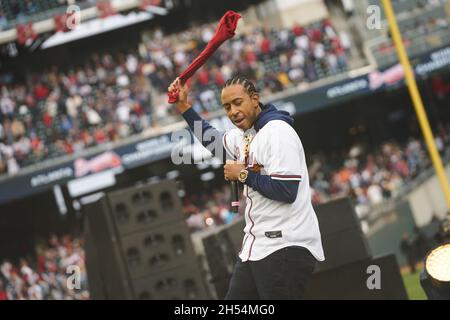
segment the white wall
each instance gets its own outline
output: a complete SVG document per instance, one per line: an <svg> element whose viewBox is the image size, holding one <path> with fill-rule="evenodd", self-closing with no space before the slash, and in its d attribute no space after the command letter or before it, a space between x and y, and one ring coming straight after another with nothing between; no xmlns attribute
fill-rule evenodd
<svg viewBox="0 0 450 320"><path fill-rule="evenodd" d="M269 25L278 28L289 28L293 26L295 22L304 25L320 20L328 16L329 14L323 0L268 0L252 7L243 13L244 24L250 24Z"/></svg>
<svg viewBox="0 0 450 320"><path fill-rule="evenodd" d="M448 211L445 199L439 182L436 174L433 175L408 195L408 199L417 226L421 227L427 225L430 221L433 215L436 214L440 219L444 219L446 216ZM447 178L450 182L450 165L447 165L445 170L446 172Z"/></svg>
<svg viewBox="0 0 450 320"><path fill-rule="evenodd" d="M296 22L304 25L326 18L329 14L325 4L324 4L323 0L274 0L278 9L279 10L283 26L286 27L291 27Z"/></svg>

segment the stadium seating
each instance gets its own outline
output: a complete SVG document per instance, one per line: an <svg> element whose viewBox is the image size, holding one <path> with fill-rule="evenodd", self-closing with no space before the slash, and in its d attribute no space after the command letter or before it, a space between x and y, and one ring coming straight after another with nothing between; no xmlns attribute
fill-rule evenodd
<svg viewBox="0 0 450 320"><path fill-rule="evenodd" d="M14 28L16 24L20 23L20 24L40 21L54 17L55 15L64 13L68 5L68 1L56 0L2 0L0 3L0 14L2 12L8 23L4 29ZM78 0L73 2L83 8L95 5L91 0Z"/></svg>
<svg viewBox="0 0 450 320"><path fill-rule="evenodd" d="M448 1L412 0L404 1L398 0L393 2L393 5L399 27L405 41L409 55L413 56L424 53L435 48L450 44L450 39L449 24L450 20L446 6L450 5ZM384 67L397 61L391 50L382 50L387 47L394 47L387 28L383 28L377 39L371 39L369 46L380 67ZM371 0L368 4L381 6L381 0ZM386 19L382 9L382 20Z"/></svg>
<svg viewBox="0 0 450 320"><path fill-rule="evenodd" d="M87 279L87 272L85 266L85 259L84 240L81 238L74 238L69 235L60 238L53 236L42 244L36 246L37 255L36 259L29 259L24 257L20 259L20 264L14 261L4 260L0 260L0 300L84 300L89 299L89 293ZM80 287L73 290L68 290L67 283L70 282L68 270L69 266L77 268L80 272Z"/></svg>
<svg viewBox="0 0 450 320"><path fill-rule="evenodd" d="M70 72L59 71L28 75L25 82L4 83L0 98L0 170L13 174L20 168L44 160L79 151L105 142L118 140L140 132L152 126L166 125L179 119L172 108L167 107L166 91L168 86L195 57L204 44L201 34L214 25L202 25L186 31L193 38L195 45L188 49L178 47L183 34L174 34L168 42L167 37L155 38L144 44L147 48L147 53L140 57L135 50L126 56L119 54L105 54L89 62L97 68L74 66ZM205 69L202 82L199 73L193 78L192 95L198 112L210 112L220 107L220 93L224 78L231 76L223 68L227 68L235 74L243 74L255 82L263 95L278 92L302 83L312 82L347 70L348 48L343 48L338 33L329 21L320 21L299 29L267 30L256 27L245 36L233 38L221 47ZM293 79L290 72L294 68L301 77ZM293 62L293 54L300 55L302 62ZM175 56L181 54L185 57L180 65ZM25 135L14 129L24 127ZM81 100L73 106L75 99Z"/></svg>

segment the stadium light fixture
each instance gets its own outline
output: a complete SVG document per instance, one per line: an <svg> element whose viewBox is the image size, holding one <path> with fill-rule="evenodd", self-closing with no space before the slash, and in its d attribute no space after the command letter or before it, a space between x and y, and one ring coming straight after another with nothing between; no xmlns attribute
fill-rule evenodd
<svg viewBox="0 0 450 320"><path fill-rule="evenodd" d="M450 243L445 245L440 246L430 252L427 258L425 267L427 271L434 280L438 282L450 282Z"/></svg>
<svg viewBox="0 0 450 320"><path fill-rule="evenodd" d="M446 243L435 248L428 253L425 259L425 268L421 275L421 285L430 300L450 300L450 243Z"/></svg>

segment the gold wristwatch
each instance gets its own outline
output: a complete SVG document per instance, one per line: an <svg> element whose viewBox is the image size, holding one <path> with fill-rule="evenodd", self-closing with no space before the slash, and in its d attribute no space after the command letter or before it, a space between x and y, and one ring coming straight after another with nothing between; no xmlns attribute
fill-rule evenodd
<svg viewBox="0 0 450 320"><path fill-rule="evenodd" d="M246 169L242 169L244 170L241 170L239 174L238 179L241 183L245 183L246 180L248 176L248 171Z"/></svg>

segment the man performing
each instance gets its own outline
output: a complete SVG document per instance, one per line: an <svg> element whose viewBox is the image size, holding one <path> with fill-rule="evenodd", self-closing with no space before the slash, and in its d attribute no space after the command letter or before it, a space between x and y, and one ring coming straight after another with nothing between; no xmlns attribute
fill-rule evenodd
<svg viewBox="0 0 450 320"><path fill-rule="evenodd" d="M222 135L196 113L188 102L188 88L178 77L168 88L169 92L178 91L178 99L176 106L194 133L194 122L199 121L203 130L196 138L211 151L211 146L220 147L213 150L224 150L224 178L229 181L239 181L244 184L244 194L246 198L245 216L246 228L238 261L235 266L226 299L232 300L263 299L301 299L306 285L311 276L317 261L323 261L324 257L318 221L311 203L309 179L303 147L299 137L293 127L293 120L287 112L279 111L271 104L263 105L259 100L259 94L252 82L242 77L234 77L226 82L221 94L222 104L229 118L237 128L232 129ZM204 141L205 134L222 138L211 141Z"/></svg>

